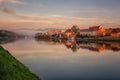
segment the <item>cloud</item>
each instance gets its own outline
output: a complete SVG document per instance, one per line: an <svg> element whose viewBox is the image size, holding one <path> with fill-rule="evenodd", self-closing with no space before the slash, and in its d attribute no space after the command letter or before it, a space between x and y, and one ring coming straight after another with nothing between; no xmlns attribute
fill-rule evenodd
<svg viewBox="0 0 120 80"><path fill-rule="evenodd" d="M79 10L71 10L68 12L77 14L82 13L86 13L91 14L89 13L94 14L103 13L107 13L108 11L109 10L101 9L83 9Z"/></svg>
<svg viewBox="0 0 120 80"><path fill-rule="evenodd" d="M13 10L9 8L3 7L5 8L0 8L0 12L1 12L9 14L15 14L17 13Z"/></svg>
<svg viewBox="0 0 120 80"><path fill-rule="evenodd" d="M39 16L35 15L25 14L19 13L14 10L10 8L4 7L5 8L0 8L0 12L8 14L16 17L19 18L26 20L33 20L37 21L42 20L56 20L61 19L59 20L64 19L65 19L65 16L59 15L55 15L43 16Z"/></svg>
<svg viewBox="0 0 120 80"><path fill-rule="evenodd" d="M119 22L115 21L116 22L107 22L102 24L104 27L104 25L109 27L116 26L114 27L119 27L120 26Z"/></svg>
<svg viewBox="0 0 120 80"><path fill-rule="evenodd" d="M18 13L14 10L10 8L4 7L2 8L0 8L0 12L8 14L19 18L26 19L39 19L39 17L37 16L33 16L29 15L25 14L27 15L20 13Z"/></svg>
<svg viewBox="0 0 120 80"><path fill-rule="evenodd" d="M0 0L0 3L6 3L19 4L24 5L28 3L24 2L23 2L19 0Z"/></svg>
<svg viewBox="0 0 120 80"><path fill-rule="evenodd" d="M61 15L56 14L52 15L44 16L33 15L27 14L19 13L16 11L10 8L4 7L5 8L0 8L0 12L5 13L14 17L18 19L17 20L13 18L11 18L13 19L9 18L6 20L2 20L1 18L0 23L1 24L5 23L3 24L8 25L9 22L10 26L12 23L12 26L34 26L38 27L43 26L50 26L57 27L55 26L59 27L63 26L64 27L68 27L68 28L72 26L73 25L77 25L82 27L80 28L83 28L95 25L106 25L104 26L108 25L107 26L112 24L113 26L118 25L119 25L119 20L117 21L113 19L114 20L111 20L103 18L91 18L77 17L73 17Z"/></svg>

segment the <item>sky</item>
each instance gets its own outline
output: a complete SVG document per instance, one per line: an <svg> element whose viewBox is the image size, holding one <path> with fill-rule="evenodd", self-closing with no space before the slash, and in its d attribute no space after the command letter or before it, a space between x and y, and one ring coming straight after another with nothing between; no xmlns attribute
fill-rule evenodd
<svg viewBox="0 0 120 80"><path fill-rule="evenodd" d="M91 26L101 25L107 27L119 27L120 25L120 4L120 0L0 0L0 29L12 29L27 28L31 29L50 28L69 28L73 26L73 25L77 25L81 28L87 28Z"/></svg>

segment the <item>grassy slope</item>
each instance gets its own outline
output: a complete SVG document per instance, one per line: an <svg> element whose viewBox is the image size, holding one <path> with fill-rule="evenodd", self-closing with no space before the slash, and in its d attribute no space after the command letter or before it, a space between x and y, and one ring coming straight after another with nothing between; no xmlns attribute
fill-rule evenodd
<svg viewBox="0 0 120 80"><path fill-rule="evenodd" d="M11 56L9 52L5 50L1 47L0 48L0 80L40 80L36 75L29 71L30 70L26 67L12 56Z"/></svg>

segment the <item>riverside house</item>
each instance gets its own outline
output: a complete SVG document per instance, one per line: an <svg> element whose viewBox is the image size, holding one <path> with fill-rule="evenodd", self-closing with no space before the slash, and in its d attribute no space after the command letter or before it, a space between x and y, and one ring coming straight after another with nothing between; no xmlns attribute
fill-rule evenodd
<svg viewBox="0 0 120 80"><path fill-rule="evenodd" d="M51 30L46 33L50 35L56 34L59 34L59 30L55 29L53 30Z"/></svg>
<svg viewBox="0 0 120 80"><path fill-rule="evenodd" d="M67 29L64 33L64 38L66 38L70 39L74 38L74 33L71 29Z"/></svg>
<svg viewBox="0 0 120 80"><path fill-rule="evenodd" d="M117 29L113 29L113 31L111 33L111 37L116 38L120 38L120 28L115 28Z"/></svg>
<svg viewBox="0 0 120 80"><path fill-rule="evenodd" d="M106 32L106 30L101 26L94 26L92 27L88 28L90 29L80 29L80 35L87 36L97 36L95 37L105 36Z"/></svg>

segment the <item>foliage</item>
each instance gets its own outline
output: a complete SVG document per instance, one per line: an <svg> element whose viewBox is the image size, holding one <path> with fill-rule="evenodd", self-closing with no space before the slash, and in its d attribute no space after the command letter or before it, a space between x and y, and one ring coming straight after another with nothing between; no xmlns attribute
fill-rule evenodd
<svg viewBox="0 0 120 80"><path fill-rule="evenodd" d="M74 33L77 33L79 31L79 27L77 25L73 25L71 29Z"/></svg>
<svg viewBox="0 0 120 80"><path fill-rule="evenodd" d="M0 80L40 80L36 75L29 71L30 70L26 67L12 56L11 56L9 52L5 50L1 47L0 48Z"/></svg>

